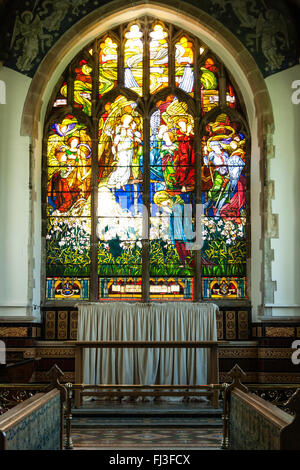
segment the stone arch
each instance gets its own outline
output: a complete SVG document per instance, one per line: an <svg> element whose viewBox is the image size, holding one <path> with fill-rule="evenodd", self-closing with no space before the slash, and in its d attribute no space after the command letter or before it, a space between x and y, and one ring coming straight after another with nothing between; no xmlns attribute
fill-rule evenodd
<svg viewBox="0 0 300 470"><path fill-rule="evenodd" d="M200 35L204 42L213 49L218 45L219 52L226 54L228 58L234 59L235 65L247 80L254 101L256 116L260 121L260 126L273 124L273 115L271 102L265 82L257 64L249 52L230 30L205 12L196 7L181 1L178 6L174 7L173 3L167 0L157 3L152 1L146 2L133 2L129 8L127 0L117 0L96 9L70 28L56 43L44 58L33 78L25 101L21 124L21 135L37 136L37 124L39 120L43 97L50 80L57 70L63 70L62 64L67 64L70 58L96 36L118 24L135 19L142 15L152 15L181 26L184 29L188 29L196 35Z"/></svg>
<svg viewBox="0 0 300 470"><path fill-rule="evenodd" d="M43 116L54 85L67 65L75 55L79 51L95 37L119 24L134 20L143 15L153 16L177 25L199 37L213 50L217 53L223 62L232 70L232 74L239 87L244 99L250 128L255 141L256 149L256 158L260 167L260 208L256 210L260 219L260 248L262 255L260 292L262 301L256 303L258 308L266 302L271 303L275 288L272 280L271 265L273 254L271 247L271 238L277 237L277 219L271 209L274 190L274 185L269 176L269 160L273 155L272 137L274 129L274 125L272 105L265 81L255 61L249 52L231 31L215 19L197 7L184 2L178 2L176 6L170 0L163 0L162 2L142 1L131 2L129 7L127 0L115 0L91 12L66 31L46 55L40 65L32 80L24 105L20 133L24 136L28 136L32 139L33 153L38 152L40 148Z"/></svg>

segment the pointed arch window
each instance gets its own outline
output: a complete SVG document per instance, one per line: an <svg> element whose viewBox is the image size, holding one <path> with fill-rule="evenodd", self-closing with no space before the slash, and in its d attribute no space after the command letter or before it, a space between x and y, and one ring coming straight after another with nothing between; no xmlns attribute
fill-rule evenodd
<svg viewBox="0 0 300 470"><path fill-rule="evenodd" d="M146 17L108 32L90 44L73 59L58 83L48 107L44 137L43 185L45 258L43 280L46 301L71 300L197 301L202 300L239 300L247 298L247 266L249 258L247 235L249 223L249 135L241 98L229 72L214 53L198 38L169 24Z"/></svg>

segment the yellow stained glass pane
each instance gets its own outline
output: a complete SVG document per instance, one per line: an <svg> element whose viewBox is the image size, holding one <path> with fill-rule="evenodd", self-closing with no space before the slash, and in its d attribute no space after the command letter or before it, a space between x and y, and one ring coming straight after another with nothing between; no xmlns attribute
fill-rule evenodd
<svg viewBox="0 0 300 470"><path fill-rule="evenodd" d="M91 103L92 81L92 67L88 64L86 60L82 59L75 68L74 93L74 104L76 108L80 108L83 112L90 116L91 114Z"/></svg>
<svg viewBox="0 0 300 470"><path fill-rule="evenodd" d="M187 39L186 37L182 37L179 42L175 43L175 82L178 87L184 91L188 93L193 94L194 88L194 70L193 65L194 61L193 46L192 42Z"/></svg>
<svg viewBox="0 0 300 470"><path fill-rule="evenodd" d="M53 104L54 109L55 108L60 107L67 105L67 84L68 83L64 82L56 96L56 98Z"/></svg>
<svg viewBox="0 0 300 470"><path fill-rule="evenodd" d="M200 69L201 98L202 112L204 114L208 112L212 109L219 105L219 94L218 75L219 71L217 67L213 58L209 57L205 61L204 65Z"/></svg>
<svg viewBox="0 0 300 470"><path fill-rule="evenodd" d="M129 88L141 96L142 95L143 79L143 43L142 38L143 34L140 30L138 25L135 24L130 27L129 31L126 32L125 35L126 40L124 50L124 67L125 71L124 82L125 87Z"/></svg>
<svg viewBox="0 0 300 470"><path fill-rule="evenodd" d="M155 93L164 88L168 86L169 82L168 73L168 48L167 33L160 24L156 24L150 34L150 92L151 94Z"/></svg>
<svg viewBox="0 0 300 470"><path fill-rule="evenodd" d="M61 215L67 216L90 215L91 170L91 163L92 143L84 125L78 124L77 120L72 115L68 115L63 119L61 123L55 123L52 127L52 132L48 139L47 153L48 173L48 194L47 205L48 213L56 216Z"/></svg>
<svg viewBox="0 0 300 470"><path fill-rule="evenodd" d="M108 37L104 42L100 44L99 65L99 97L106 93L115 87L117 83L117 61L118 57L117 50L117 45L112 39Z"/></svg>

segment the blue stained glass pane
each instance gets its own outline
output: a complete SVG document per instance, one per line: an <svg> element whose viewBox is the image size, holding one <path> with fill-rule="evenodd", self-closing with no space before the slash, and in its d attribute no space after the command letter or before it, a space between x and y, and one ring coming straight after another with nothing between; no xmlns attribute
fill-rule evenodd
<svg viewBox="0 0 300 470"><path fill-rule="evenodd" d="M210 298L215 299L243 299L247 297L246 292L246 278L244 277L241 278L237 277L202 277L201 281L202 283L202 297L206 299Z"/></svg>
<svg viewBox="0 0 300 470"><path fill-rule="evenodd" d="M64 278L55 277L53 278L47 278L46 283L46 294L47 300L68 300L66 299L75 300L73 299L82 300L89 300L89 288L90 282L89 278L68 277Z"/></svg>

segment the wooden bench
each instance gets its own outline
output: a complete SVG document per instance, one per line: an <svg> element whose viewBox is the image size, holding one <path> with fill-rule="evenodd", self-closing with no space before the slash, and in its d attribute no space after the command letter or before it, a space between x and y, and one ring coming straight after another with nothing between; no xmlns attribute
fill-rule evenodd
<svg viewBox="0 0 300 470"><path fill-rule="evenodd" d="M55 365L48 373L51 383L43 386L43 392L38 384L2 384L0 389L9 392L18 391L24 391L36 393L18 404L7 410L0 416L0 450L59 450L63 448L64 412L64 404L66 397L66 388L60 384L59 379L64 375L60 369Z"/></svg>
<svg viewBox="0 0 300 470"><path fill-rule="evenodd" d="M55 389L46 393L39 393L26 400L8 411L0 417L0 450L58 450L63 448L63 422L60 391Z"/></svg>
<svg viewBox="0 0 300 470"><path fill-rule="evenodd" d="M247 387L240 382L240 378L246 374L236 365L233 372L234 382L227 389L225 393L225 397L227 404L225 408L225 412L228 422L228 432L227 447L231 450L300 450L300 389L296 390L287 403L288 408L294 413L294 417L271 403L248 391Z"/></svg>

